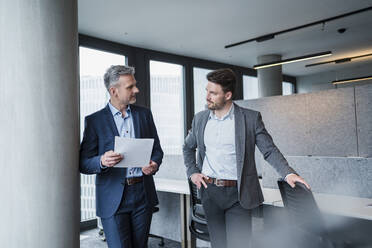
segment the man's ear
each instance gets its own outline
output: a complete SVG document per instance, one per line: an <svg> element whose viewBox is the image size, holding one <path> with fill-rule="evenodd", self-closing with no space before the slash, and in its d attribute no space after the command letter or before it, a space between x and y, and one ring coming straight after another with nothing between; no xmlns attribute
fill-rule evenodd
<svg viewBox="0 0 372 248"><path fill-rule="evenodd" d="M111 96L115 96L116 92L116 88L115 87L111 87L109 90L110 97Z"/></svg>
<svg viewBox="0 0 372 248"><path fill-rule="evenodd" d="M227 91L229 92L225 93L225 100L231 100L232 98L232 92L231 91Z"/></svg>

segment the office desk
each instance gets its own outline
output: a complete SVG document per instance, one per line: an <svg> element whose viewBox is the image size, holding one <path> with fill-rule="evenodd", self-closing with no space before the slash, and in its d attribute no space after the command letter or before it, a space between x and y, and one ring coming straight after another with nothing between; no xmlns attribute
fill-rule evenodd
<svg viewBox="0 0 372 248"><path fill-rule="evenodd" d="M180 205L181 227L181 244L182 248L195 248L195 239L192 238L188 227L189 219L190 201L190 197L189 186L187 180L180 180L160 178L154 178L156 189L157 191L162 192L174 193L179 194L180 198Z"/></svg>
<svg viewBox="0 0 372 248"><path fill-rule="evenodd" d="M321 211L332 214L368 220L372 220L372 206L367 206L372 203L372 199L328 194L314 193L314 197ZM195 247L195 242L192 238L188 228L189 218L190 196L189 188L187 180L179 180L160 178L154 178L157 191L171 193L175 193L180 195L181 236L181 243L183 248ZM265 188L261 186L265 201L264 204L279 207L283 207L283 204L279 189Z"/></svg>
<svg viewBox="0 0 372 248"><path fill-rule="evenodd" d="M338 195L319 193L313 193L316 202L323 215L324 223L327 228L334 229L339 236L351 243L358 243L369 244L368 248L372 242L371 232L372 224L372 199ZM277 189L267 189L263 188L265 200L265 203L277 207L283 207L283 203L282 200L277 200L281 198L280 191Z"/></svg>
<svg viewBox="0 0 372 248"><path fill-rule="evenodd" d="M348 217L358 218L368 220L372 220L372 199L368 198L363 198L347 196L319 193L313 193L315 199L321 211L326 213ZM262 188L265 200L264 204L280 207L284 207L282 200L279 189Z"/></svg>

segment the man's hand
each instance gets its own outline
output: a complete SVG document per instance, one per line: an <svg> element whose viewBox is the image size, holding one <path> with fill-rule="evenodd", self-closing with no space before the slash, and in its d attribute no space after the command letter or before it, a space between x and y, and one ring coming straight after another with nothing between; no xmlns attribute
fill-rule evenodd
<svg viewBox="0 0 372 248"><path fill-rule="evenodd" d="M286 176L286 180L289 185L293 188L295 187L295 182L299 182L304 184L309 190L310 188L310 187L303 178L295 174L290 174Z"/></svg>
<svg viewBox="0 0 372 248"><path fill-rule="evenodd" d="M106 152L101 156L101 164L104 166L108 167L112 167L116 165L118 163L123 159L123 156L119 153L115 153L115 152L111 150Z"/></svg>
<svg viewBox="0 0 372 248"><path fill-rule="evenodd" d="M202 184L206 189L207 187L207 185L205 181L204 182L204 178L207 179L209 178L205 175L201 173L194 173L193 175L192 173L190 180L191 178L191 180L197 187L199 190L201 187Z"/></svg>
<svg viewBox="0 0 372 248"><path fill-rule="evenodd" d="M150 161L149 165L142 167L142 172L146 175L150 175L156 172L158 168L158 164L155 162L151 160Z"/></svg>

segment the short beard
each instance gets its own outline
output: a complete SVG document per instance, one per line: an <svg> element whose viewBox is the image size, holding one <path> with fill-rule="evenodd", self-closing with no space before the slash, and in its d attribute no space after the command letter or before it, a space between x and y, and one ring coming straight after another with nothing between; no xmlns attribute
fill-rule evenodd
<svg viewBox="0 0 372 248"><path fill-rule="evenodd" d="M219 104L213 103L212 106L208 106L210 105L206 104L206 109L212 110L212 111L216 110L220 110L221 109L226 105L226 101L223 101L223 102Z"/></svg>
<svg viewBox="0 0 372 248"><path fill-rule="evenodd" d="M136 103L136 97L133 98L129 100L129 104L133 104Z"/></svg>

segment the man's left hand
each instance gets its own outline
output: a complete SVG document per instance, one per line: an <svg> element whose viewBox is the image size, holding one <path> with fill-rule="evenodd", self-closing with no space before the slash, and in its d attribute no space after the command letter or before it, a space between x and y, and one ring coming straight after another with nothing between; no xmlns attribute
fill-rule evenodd
<svg viewBox="0 0 372 248"><path fill-rule="evenodd" d="M299 182L304 184L309 190L310 188L310 187L306 181L301 177L295 174L289 174L288 176L287 174L286 180L289 185L293 188L295 187L295 182Z"/></svg>
<svg viewBox="0 0 372 248"><path fill-rule="evenodd" d="M150 175L156 172L158 168L158 164L155 162L151 160L150 161L149 165L142 167L142 172L146 175Z"/></svg>

